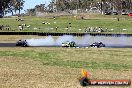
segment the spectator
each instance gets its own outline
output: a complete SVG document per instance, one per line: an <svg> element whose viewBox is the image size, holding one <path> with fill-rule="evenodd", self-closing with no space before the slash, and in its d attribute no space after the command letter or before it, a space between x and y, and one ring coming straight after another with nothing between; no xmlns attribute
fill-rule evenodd
<svg viewBox="0 0 132 88"><path fill-rule="evenodd" d="M53 19L56 20L56 17L54 15Z"/></svg>
<svg viewBox="0 0 132 88"><path fill-rule="evenodd" d="M58 28L58 27L55 28L57 32Z"/></svg>
<svg viewBox="0 0 132 88"><path fill-rule="evenodd" d="M23 30L23 25L18 25L19 29L19 30Z"/></svg>
<svg viewBox="0 0 132 88"><path fill-rule="evenodd" d="M0 30L3 30L4 26L2 25L0 25Z"/></svg>

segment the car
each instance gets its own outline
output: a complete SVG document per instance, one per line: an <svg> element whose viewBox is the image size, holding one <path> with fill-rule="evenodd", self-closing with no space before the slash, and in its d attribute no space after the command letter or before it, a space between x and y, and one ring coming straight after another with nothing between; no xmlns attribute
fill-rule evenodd
<svg viewBox="0 0 132 88"><path fill-rule="evenodd" d="M127 15L128 14L126 10L122 10L121 14L123 15Z"/></svg>
<svg viewBox="0 0 132 88"><path fill-rule="evenodd" d="M132 13L129 13L128 16L132 16Z"/></svg>
<svg viewBox="0 0 132 88"><path fill-rule="evenodd" d="M28 44L26 40L19 40L16 42L16 46L28 47Z"/></svg>
<svg viewBox="0 0 132 88"><path fill-rule="evenodd" d="M89 12L96 13L101 11L96 7L91 7L89 10Z"/></svg>
<svg viewBox="0 0 132 88"><path fill-rule="evenodd" d="M0 19L1 18L4 16L0 15Z"/></svg>
<svg viewBox="0 0 132 88"><path fill-rule="evenodd" d="M90 47L98 47L96 48L106 47L104 46L106 45L101 42L96 42L92 44L91 43Z"/></svg>
<svg viewBox="0 0 132 88"><path fill-rule="evenodd" d="M111 12L109 11L105 11L104 14L107 15L111 15Z"/></svg>
<svg viewBox="0 0 132 88"><path fill-rule="evenodd" d="M118 12L117 11L113 11L113 15L118 15Z"/></svg>
<svg viewBox="0 0 132 88"><path fill-rule="evenodd" d="M0 12L0 18L3 18L3 16Z"/></svg>
<svg viewBox="0 0 132 88"><path fill-rule="evenodd" d="M104 13L104 15L111 15L112 13L112 11L110 10L105 10Z"/></svg>
<svg viewBox="0 0 132 88"><path fill-rule="evenodd" d="M76 47L76 43L73 41L67 41L62 43L62 47Z"/></svg>

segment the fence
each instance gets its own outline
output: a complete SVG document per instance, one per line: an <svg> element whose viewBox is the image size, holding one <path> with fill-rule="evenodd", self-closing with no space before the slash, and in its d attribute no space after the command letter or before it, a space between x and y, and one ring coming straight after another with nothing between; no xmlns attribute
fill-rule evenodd
<svg viewBox="0 0 132 88"><path fill-rule="evenodd" d="M95 36L118 36L116 37L124 36L128 36L128 37L132 36L132 34L116 34L110 33L112 34L108 33L110 34L105 33L107 34L103 33L55 33L41 32L0 32L0 35L32 35L45 36L50 36L48 35L55 36L60 36L67 35L80 36L88 35Z"/></svg>

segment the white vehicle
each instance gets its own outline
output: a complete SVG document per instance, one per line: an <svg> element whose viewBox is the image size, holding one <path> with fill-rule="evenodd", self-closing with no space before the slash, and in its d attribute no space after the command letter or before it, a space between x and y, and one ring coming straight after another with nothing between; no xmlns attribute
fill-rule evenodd
<svg viewBox="0 0 132 88"><path fill-rule="evenodd" d="M77 44L73 41L67 41L62 43L62 47L75 47L76 45Z"/></svg>

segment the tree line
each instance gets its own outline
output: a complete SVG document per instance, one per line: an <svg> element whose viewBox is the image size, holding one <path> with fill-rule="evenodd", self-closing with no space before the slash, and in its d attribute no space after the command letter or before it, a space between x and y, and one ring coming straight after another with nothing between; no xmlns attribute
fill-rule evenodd
<svg viewBox="0 0 132 88"><path fill-rule="evenodd" d="M62 11L68 9L74 10L77 9L90 9L90 8L95 6L98 7L98 8L103 10L104 9L111 9L120 10L125 9L132 10L132 0L52 0L52 3L50 4L54 4L56 8L52 8L54 9L61 10Z"/></svg>
<svg viewBox="0 0 132 88"><path fill-rule="evenodd" d="M22 0L0 0L0 15L2 18L5 14L10 13L12 13L13 16L14 12L19 11L19 13L20 15L20 11L23 9L24 3L26 1Z"/></svg>
<svg viewBox="0 0 132 88"><path fill-rule="evenodd" d="M28 11L35 12L36 10L38 11L45 12L43 11L54 12L60 11L73 10L79 10L77 9L84 10L90 10L90 8L95 7L102 12L104 12L106 10L114 10L118 11L125 10L132 10L132 0L51 0L50 4L46 6L45 4L36 5L34 8L30 9L28 9ZM23 9L24 3L26 1L22 0L0 0L0 16L3 16L8 13L12 13L13 16L14 12L19 11L20 14L20 11Z"/></svg>

